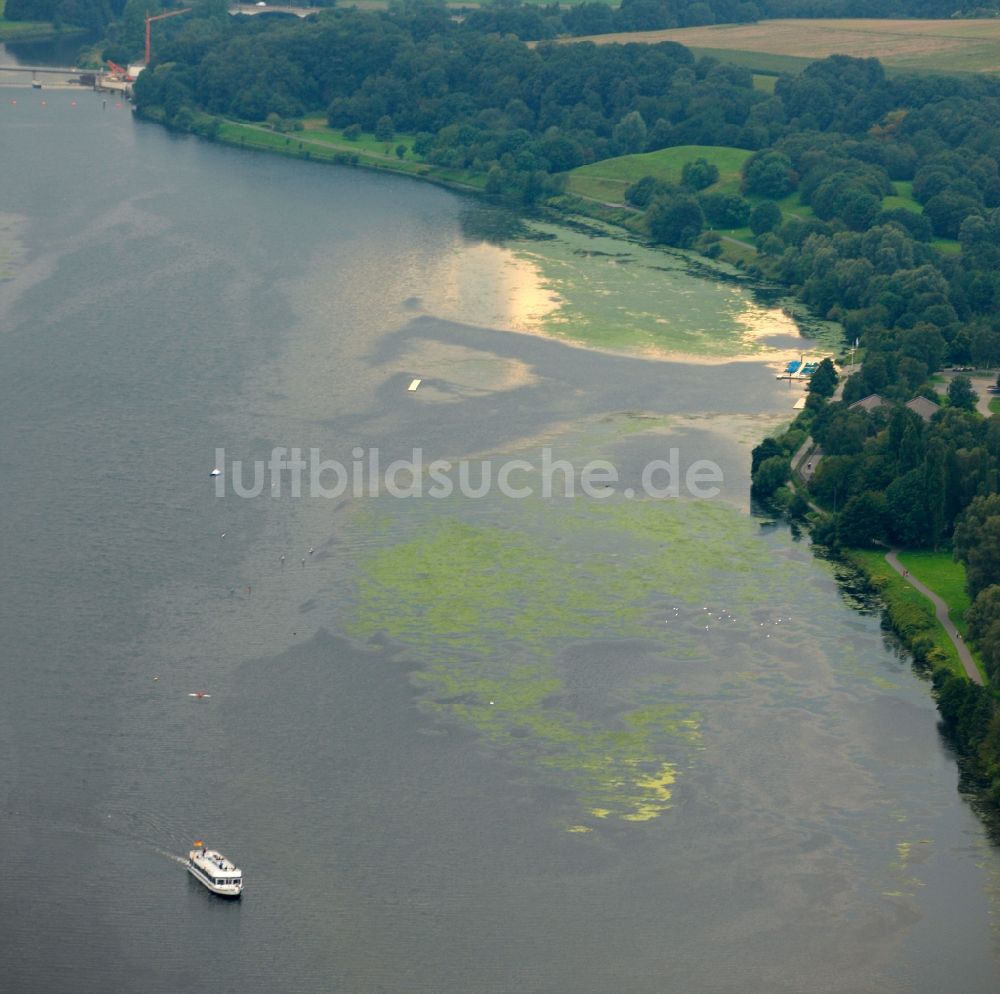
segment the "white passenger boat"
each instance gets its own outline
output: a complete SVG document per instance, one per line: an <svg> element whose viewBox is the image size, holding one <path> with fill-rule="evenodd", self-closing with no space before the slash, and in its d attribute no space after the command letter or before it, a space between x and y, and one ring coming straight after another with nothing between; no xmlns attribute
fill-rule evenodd
<svg viewBox="0 0 1000 994"><path fill-rule="evenodd" d="M186 866L189 872L212 892L225 897L240 898L243 886L242 871L234 864L217 851L206 848L203 842L195 842L196 848L190 851Z"/></svg>

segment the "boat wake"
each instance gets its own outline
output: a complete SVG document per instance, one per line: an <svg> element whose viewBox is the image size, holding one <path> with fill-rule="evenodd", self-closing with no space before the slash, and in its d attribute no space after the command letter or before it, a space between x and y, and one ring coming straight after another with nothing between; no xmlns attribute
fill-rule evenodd
<svg viewBox="0 0 1000 994"><path fill-rule="evenodd" d="M153 851L160 855L177 863L186 866L187 862L187 858L161 849L157 847L151 847Z"/></svg>

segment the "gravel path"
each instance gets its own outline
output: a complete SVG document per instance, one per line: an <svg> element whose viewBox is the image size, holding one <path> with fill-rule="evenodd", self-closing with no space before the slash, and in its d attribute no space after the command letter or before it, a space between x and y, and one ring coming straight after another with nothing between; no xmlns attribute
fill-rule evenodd
<svg viewBox="0 0 1000 994"><path fill-rule="evenodd" d="M936 616L955 646L961 661L970 680L979 685L983 685L983 680L969 650L949 617L948 606L941 598L909 573L898 560L897 550L893 549L887 553L885 557L890 566L910 584L934 604Z"/></svg>

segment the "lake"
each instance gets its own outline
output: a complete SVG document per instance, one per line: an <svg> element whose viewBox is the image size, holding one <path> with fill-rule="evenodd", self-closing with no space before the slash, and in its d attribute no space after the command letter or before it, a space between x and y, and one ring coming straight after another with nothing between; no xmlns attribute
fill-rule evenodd
<svg viewBox="0 0 1000 994"><path fill-rule="evenodd" d="M1 988L12 991L652 992L981 992L996 988L1000 858L965 800L928 691L844 573L783 524L750 513L749 451L770 427L789 419L795 394L761 361L671 362L568 344L544 333L561 299L536 247L485 240L504 212L411 180L249 154L173 135L89 91L4 87L0 101L0 460L5 488L0 598ZM179 863L196 838L218 847L245 869L243 900L227 904L197 885ZM690 296L722 289L668 264L640 297L697 323ZM728 281L718 322L761 312L752 288ZM714 473L710 500L688 485L699 459ZM577 259L575 234L549 259ZM616 479L583 488L588 467ZM296 448L307 468L278 463Z"/></svg>

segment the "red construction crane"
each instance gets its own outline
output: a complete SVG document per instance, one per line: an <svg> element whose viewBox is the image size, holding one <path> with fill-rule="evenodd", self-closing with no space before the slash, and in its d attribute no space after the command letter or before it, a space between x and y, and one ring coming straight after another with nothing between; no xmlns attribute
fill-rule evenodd
<svg viewBox="0 0 1000 994"><path fill-rule="evenodd" d="M145 65L149 65L151 54L151 49L150 26L152 22L187 13L191 11L191 7L182 9L175 10L160 14L151 16L147 13L145 16Z"/></svg>
<svg viewBox="0 0 1000 994"><path fill-rule="evenodd" d="M132 79L127 69L110 60L105 60L112 71L112 75L116 78L122 81L131 81Z"/></svg>

